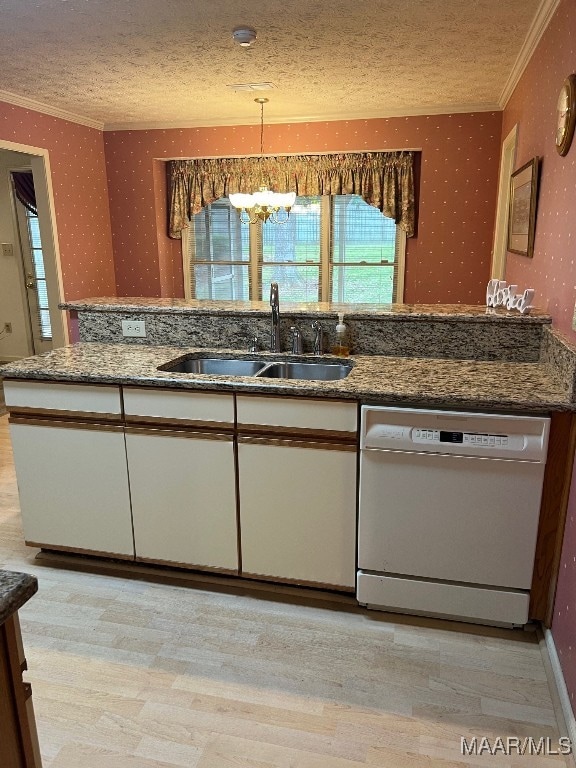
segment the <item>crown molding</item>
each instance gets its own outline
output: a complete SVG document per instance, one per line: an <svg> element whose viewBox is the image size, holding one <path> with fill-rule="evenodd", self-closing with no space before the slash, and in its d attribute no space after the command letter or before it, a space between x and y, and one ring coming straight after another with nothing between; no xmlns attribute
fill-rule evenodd
<svg viewBox="0 0 576 768"><path fill-rule="evenodd" d="M83 125L87 127L103 130L104 126L102 122L78 115L56 107L22 96L6 91L0 90L0 100L11 104L75 123Z"/></svg>
<svg viewBox="0 0 576 768"><path fill-rule="evenodd" d="M561 0L542 0L526 36L526 37L503 89L499 99L499 108L503 110L506 106L514 90L526 68L542 36L549 24Z"/></svg>
<svg viewBox="0 0 576 768"><path fill-rule="evenodd" d="M325 122L380 119L400 117L457 114L481 112L500 112L502 107L497 103L489 103L469 104L437 105L418 108L407 108L357 113L335 113L327 115L309 115L296 118L288 117L266 118L265 124L292 124L312 122ZM235 127L260 124L259 118L228 118L204 118L167 122L163 122L105 123L103 130L107 132L115 131L158 130L183 129L214 127Z"/></svg>

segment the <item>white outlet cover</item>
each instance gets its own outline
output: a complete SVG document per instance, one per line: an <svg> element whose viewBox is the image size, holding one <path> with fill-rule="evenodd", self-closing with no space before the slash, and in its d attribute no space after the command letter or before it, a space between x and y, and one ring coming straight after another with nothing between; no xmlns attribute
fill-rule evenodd
<svg viewBox="0 0 576 768"><path fill-rule="evenodd" d="M146 337L145 321L121 320L122 329L122 333L124 337Z"/></svg>

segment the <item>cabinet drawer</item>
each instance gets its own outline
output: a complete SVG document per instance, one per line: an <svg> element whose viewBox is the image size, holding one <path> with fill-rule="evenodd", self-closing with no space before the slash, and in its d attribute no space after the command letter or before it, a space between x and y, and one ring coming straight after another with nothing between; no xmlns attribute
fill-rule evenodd
<svg viewBox="0 0 576 768"><path fill-rule="evenodd" d="M13 412L48 414L55 413L61 416L69 415L74 416L92 415L121 417L120 387L113 385L101 385L57 383L44 381L16 381L6 380L4 384L5 401L9 410Z"/></svg>
<svg viewBox="0 0 576 768"><path fill-rule="evenodd" d="M233 395L203 392L148 389L125 387L123 391L126 422L176 423L203 426L232 426L234 422L234 404Z"/></svg>
<svg viewBox="0 0 576 768"><path fill-rule="evenodd" d="M237 396L237 418L238 426L241 431L255 431L255 427L287 428L294 431L343 433L349 436L357 434L357 406L356 402L331 401L301 398Z"/></svg>

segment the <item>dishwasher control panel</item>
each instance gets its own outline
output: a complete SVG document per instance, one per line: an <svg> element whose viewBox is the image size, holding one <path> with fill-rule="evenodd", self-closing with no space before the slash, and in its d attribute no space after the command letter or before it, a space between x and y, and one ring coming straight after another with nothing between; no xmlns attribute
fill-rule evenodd
<svg viewBox="0 0 576 768"><path fill-rule="evenodd" d="M443 443L467 446L481 446L512 450L522 450L525 442L523 435L494 434L475 432L464 432L434 429L414 428L411 431L411 439L413 443L424 445L432 443L434 444Z"/></svg>
<svg viewBox="0 0 576 768"><path fill-rule="evenodd" d="M475 413L393 408L382 406L362 406L361 449L366 450L402 451L536 461L542 461L546 452L549 422L547 417L513 416L506 414L479 414Z"/></svg>

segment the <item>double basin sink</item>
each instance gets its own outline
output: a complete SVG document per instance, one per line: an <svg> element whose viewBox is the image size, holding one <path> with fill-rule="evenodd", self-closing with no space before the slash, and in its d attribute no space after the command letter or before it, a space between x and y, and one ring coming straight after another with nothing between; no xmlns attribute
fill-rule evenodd
<svg viewBox="0 0 576 768"><path fill-rule="evenodd" d="M169 362L158 367L158 370L176 373L186 373L233 376L249 376L263 378L311 380L324 381L343 379L351 372L352 364L345 362L324 362L280 361L260 360L226 357L216 357L212 355L196 354Z"/></svg>

